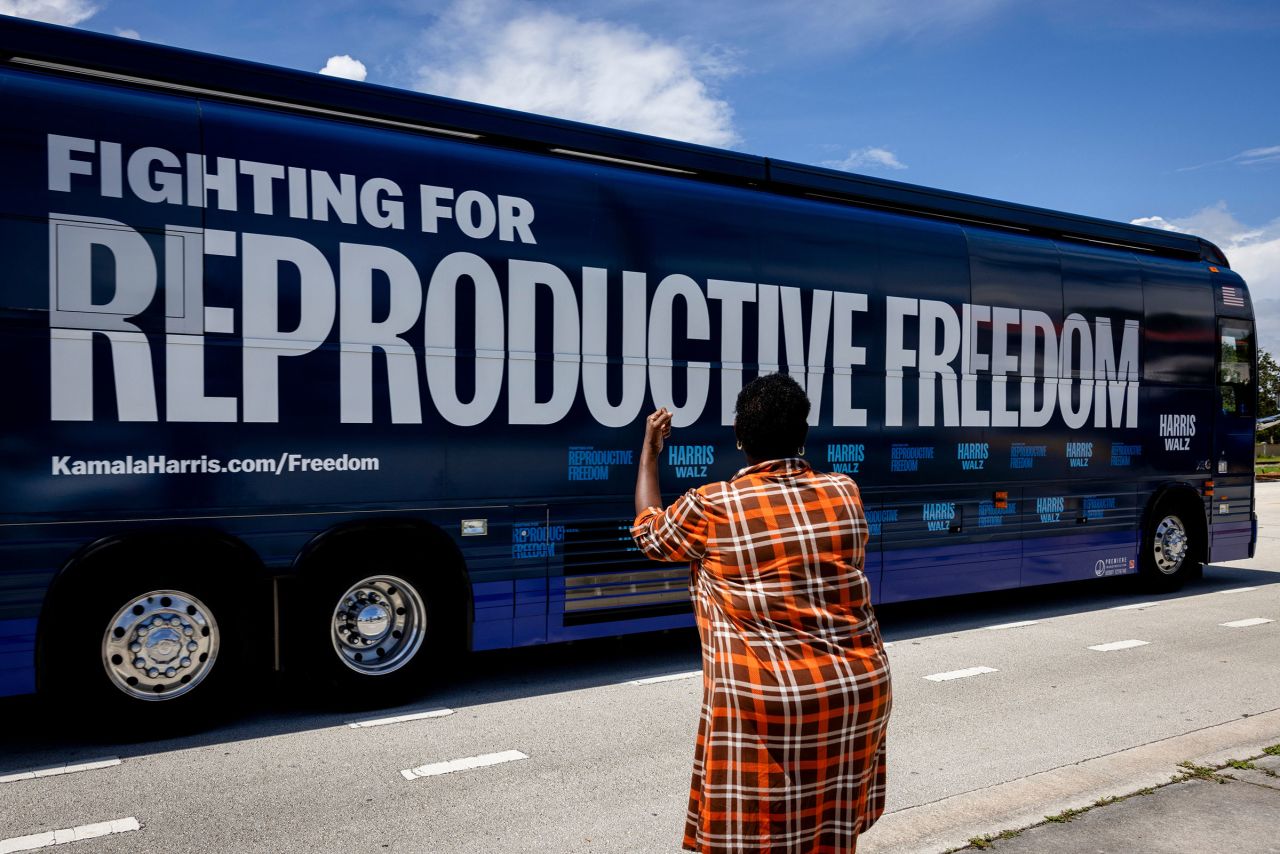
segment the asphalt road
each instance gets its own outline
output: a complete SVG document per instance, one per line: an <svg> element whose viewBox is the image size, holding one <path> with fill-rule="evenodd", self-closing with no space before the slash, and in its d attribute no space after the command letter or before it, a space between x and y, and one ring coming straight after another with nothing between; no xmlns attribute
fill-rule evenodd
<svg viewBox="0 0 1280 854"><path fill-rule="evenodd" d="M287 688L269 691L233 723L183 738L128 745L101 743L47 724L47 710L33 700L0 701L0 852L9 851L4 840L79 827L81 835L117 831L63 850L109 852L151 849L169 852L675 852L682 826L700 689L696 635L690 631L473 656L453 682L405 706L362 713L316 708ZM1205 578L1174 594L1146 595L1122 579L896 606L881 612L894 675L895 707L890 733L890 812L1280 708L1280 484L1260 484L1258 490L1262 527L1257 559L1206 568ZM354 728L348 723L447 709L439 716ZM497 763L439 774L435 764L476 757ZM104 766L34 777L24 771L98 761ZM928 679L980 667L977 675ZM1232 627L1223 624L1256 618L1273 621ZM1138 640L1115 650L1089 648Z"/></svg>

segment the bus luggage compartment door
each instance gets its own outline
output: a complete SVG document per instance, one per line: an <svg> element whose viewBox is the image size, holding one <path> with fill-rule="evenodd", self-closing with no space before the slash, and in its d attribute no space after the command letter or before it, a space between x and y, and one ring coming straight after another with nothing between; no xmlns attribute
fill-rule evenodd
<svg viewBox="0 0 1280 854"><path fill-rule="evenodd" d="M996 512L993 490L989 487L967 488L943 487L931 492L922 489L881 496L880 514L882 561L880 601L884 603L1017 587L1019 583L1022 549L1017 515L1002 516ZM1017 506L1020 496L1008 492L1007 501Z"/></svg>

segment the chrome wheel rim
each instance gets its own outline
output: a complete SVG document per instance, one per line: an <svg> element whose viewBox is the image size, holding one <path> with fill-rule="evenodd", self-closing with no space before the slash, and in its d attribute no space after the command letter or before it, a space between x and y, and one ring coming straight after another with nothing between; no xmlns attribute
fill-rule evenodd
<svg viewBox="0 0 1280 854"><path fill-rule="evenodd" d="M373 676L391 673L408 664L420 650L425 636L427 613L423 599L414 586L399 577L378 575L366 578L351 586L337 601L331 625L331 640L340 660L350 669L360 674Z"/></svg>
<svg viewBox="0 0 1280 854"><path fill-rule="evenodd" d="M1189 540L1184 526L1177 516L1166 516L1157 527L1153 541L1153 549L1155 564L1158 570L1165 574L1174 574L1180 569L1187 555Z"/></svg>
<svg viewBox="0 0 1280 854"><path fill-rule="evenodd" d="M176 590L157 590L139 596L119 609L106 628L102 644L103 665L111 683L131 698L146 701L160 701L173 699L192 690L207 677L215 662L220 644L220 637L216 620L206 605L194 596Z"/></svg>

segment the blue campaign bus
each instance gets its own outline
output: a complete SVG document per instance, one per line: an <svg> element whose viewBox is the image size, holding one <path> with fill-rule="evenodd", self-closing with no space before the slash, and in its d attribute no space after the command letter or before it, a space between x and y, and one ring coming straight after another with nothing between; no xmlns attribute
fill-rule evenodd
<svg viewBox="0 0 1280 854"><path fill-rule="evenodd" d="M861 484L872 534L865 569L879 603L1144 572L1156 586L1176 586L1206 563L1253 553L1254 332L1248 289L1216 246L1196 238L5 18L0 20L0 154L7 170L0 191L0 345L6 376L0 505L0 697L42 691L124 714L125 727L220 705L274 670L302 671L353 695L429 679L429 669L462 653L691 625L686 567L647 562L630 543L631 496L644 415L663 404L676 414L660 477L667 497L740 468L731 430L735 392L756 373L784 370L803 382L814 404L807 456L817 467L847 472Z"/></svg>

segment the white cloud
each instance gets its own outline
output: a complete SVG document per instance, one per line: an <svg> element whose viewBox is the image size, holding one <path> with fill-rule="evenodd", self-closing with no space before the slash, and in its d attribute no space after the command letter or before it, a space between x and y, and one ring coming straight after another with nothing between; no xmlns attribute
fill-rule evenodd
<svg viewBox="0 0 1280 854"><path fill-rule="evenodd" d="M1233 270L1243 277L1249 287L1257 319L1260 346L1280 355L1280 217L1262 226L1250 226L1242 223L1231 214L1225 202L1221 201L1186 217L1170 219L1160 216L1143 217L1131 221L1135 224L1194 234L1212 241L1225 252Z"/></svg>
<svg viewBox="0 0 1280 854"><path fill-rule="evenodd" d="M1248 149L1235 156L1233 160L1244 165L1250 165L1262 163L1280 162L1280 145Z"/></svg>
<svg viewBox="0 0 1280 854"><path fill-rule="evenodd" d="M1251 148L1223 159L1181 168L1175 171L1182 172L1193 171L1213 166L1226 165L1251 166L1280 163L1280 145L1273 145Z"/></svg>
<svg viewBox="0 0 1280 854"><path fill-rule="evenodd" d="M902 163L894 153L888 149L881 147L866 147L852 150L844 159L823 161L821 165L831 168L852 172L894 170L902 170L908 168L906 164Z"/></svg>
<svg viewBox="0 0 1280 854"><path fill-rule="evenodd" d="M129 29L115 28L115 34L120 37L138 40L142 39L140 33L134 29Z"/></svg>
<svg viewBox="0 0 1280 854"><path fill-rule="evenodd" d="M0 14L50 23L71 26L75 25L89 18L98 11L98 5L88 0L0 0Z"/></svg>
<svg viewBox="0 0 1280 854"><path fill-rule="evenodd" d="M418 69L416 89L441 95L709 145L728 146L738 141L729 104L714 95L710 82L733 71L723 52L664 41L634 27L515 5L502 0L456 1L425 35L429 61Z"/></svg>
<svg viewBox="0 0 1280 854"><path fill-rule="evenodd" d="M337 55L329 58L326 64L318 73L323 75L339 77L357 81L365 81L367 74L367 69L363 62L355 59L348 55Z"/></svg>

